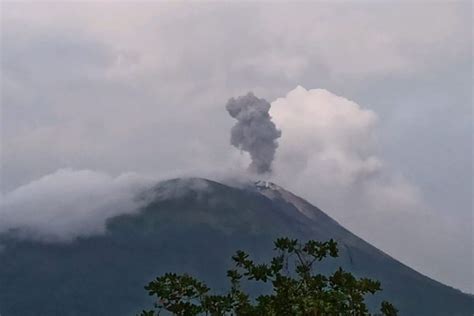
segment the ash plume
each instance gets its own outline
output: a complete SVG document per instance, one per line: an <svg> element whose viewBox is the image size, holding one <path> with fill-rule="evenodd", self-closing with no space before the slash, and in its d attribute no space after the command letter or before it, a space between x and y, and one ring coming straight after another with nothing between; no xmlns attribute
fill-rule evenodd
<svg viewBox="0 0 474 316"><path fill-rule="evenodd" d="M252 161L249 167L249 171L261 174L271 172L271 166L278 144L276 140L281 136L281 131L277 129L275 125L272 121L269 112L271 105L266 100L255 97L253 93L249 91L248 95L232 98L226 103L226 108L230 115L238 121L231 131L231 144L237 148L249 153Z"/></svg>

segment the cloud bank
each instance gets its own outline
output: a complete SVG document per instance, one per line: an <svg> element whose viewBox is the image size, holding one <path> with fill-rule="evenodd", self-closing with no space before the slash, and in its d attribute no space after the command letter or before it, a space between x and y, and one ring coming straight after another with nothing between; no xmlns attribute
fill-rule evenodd
<svg viewBox="0 0 474 316"><path fill-rule="evenodd" d="M276 99L272 104L270 112L275 122L283 131L274 165L274 181L301 195L318 206L356 234L418 270L433 275L451 272L443 269L449 267L454 262L469 275L469 260L460 260L456 258L468 258L473 251L469 236L471 223L452 219L427 203L420 189L405 177L394 170L377 152L377 123L379 119L375 112L364 108L355 102L322 89L307 90L299 85L284 97ZM433 243L437 245L436 249L426 246ZM426 261L437 263L427 266ZM460 276L457 282L463 282Z"/></svg>
<svg viewBox="0 0 474 316"><path fill-rule="evenodd" d="M0 202L0 233L10 232L21 238L31 238L50 242L61 241L69 241L79 237L88 236L105 233L106 219L122 214L135 212L144 201L137 200L137 194L154 182L150 179L131 173L113 177L104 173L87 170L62 169L31 182L12 191L3 196Z"/></svg>
<svg viewBox="0 0 474 316"><path fill-rule="evenodd" d="M385 216L403 216L426 215L428 209L418 189L402 176L395 173L391 169L377 153L377 144L376 129L378 118L375 112L364 108L355 102L334 94L324 89L307 90L299 85L284 97L276 99L272 104L271 114L276 124L282 128L283 132L275 162L274 179L315 202L334 217L352 228L356 227L357 233L368 236L369 228L375 224L374 219L379 220Z"/></svg>

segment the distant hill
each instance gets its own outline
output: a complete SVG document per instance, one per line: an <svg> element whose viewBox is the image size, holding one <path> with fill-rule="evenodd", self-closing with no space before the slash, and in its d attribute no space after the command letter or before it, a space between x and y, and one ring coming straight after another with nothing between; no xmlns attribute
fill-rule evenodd
<svg viewBox="0 0 474 316"><path fill-rule="evenodd" d="M3 248L0 252L0 315L5 316L35 316L50 315L73 316L133 315L152 304L143 286L160 273L172 271L189 273L209 283L212 287L224 290L227 286L225 272L232 264L230 257L238 249L246 250L257 260L264 260L272 255L272 242L276 237L287 236L306 240L310 239L325 240L332 238L339 242L340 258L330 260L319 267L322 271L329 272L341 266L359 276L371 277L381 281L383 291L368 301L375 307L382 299L390 300L400 311L400 315L413 316L472 316L474 312L474 298L431 279L411 269L354 235L313 205L274 184L262 182L234 187L203 179L192 178L163 181L139 197L148 201L138 214L118 216L108 221L106 234L77 240L71 243L44 243L27 240L20 240L8 235L0 236Z"/></svg>

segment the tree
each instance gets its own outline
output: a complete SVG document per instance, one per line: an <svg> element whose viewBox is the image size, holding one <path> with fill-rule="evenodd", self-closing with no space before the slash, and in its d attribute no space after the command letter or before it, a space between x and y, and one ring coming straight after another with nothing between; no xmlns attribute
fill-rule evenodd
<svg viewBox="0 0 474 316"><path fill-rule="evenodd" d="M325 258L338 256L337 243L333 240L322 242L311 240L303 244L296 239L280 238L275 241L275 250L279 253L267 264L258 264L251 260L248 254L239 250L232 258L236 268L226 272L231 284L229 292L223 295L211 294L210 288L202 282L186 274L181 275L169 273L157 278L145 287L149 294L156 297L155 310L143 311L140 316L154 316L165 310L179 316L209 315L216 316L232 315L241 316L274 316L291 315L299 316L352 315L357 316L370 315L365 302L365 295L375 293L381 290L380 282L366 278L358 278L340 268L328 276L314 273L314 265ZM271 294L261 295L253 299L240 288L242 280L267 283L271 283L273 290ZM396 316L398 311L392 304L384 301L381 306L379 315Z"/></svg>

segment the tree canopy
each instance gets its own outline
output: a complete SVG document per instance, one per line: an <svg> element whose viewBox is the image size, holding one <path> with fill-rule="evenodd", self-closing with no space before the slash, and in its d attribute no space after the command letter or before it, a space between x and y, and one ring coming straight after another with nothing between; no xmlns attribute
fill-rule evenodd
<svg viewBox="0 0 474 316"><path fill-rule="evenodd" d="M302 243L295 239L281 238L274 242L276 254L268 263L255 263L246 252L238 250L232 258L236 267L226 272L230 282L230 290L224 294L216 294L203 282L187 274L167 273L150 282L145 288L151 296L156 297L154 309L142 312L140 316L155 316L164 311L181 316L207 315L218 316L230 315L241 316L279 316L283 315L294 316L352 315L357 316L370 315L364 296L381 291L381 285L379 281L366 278L358 278L340 268L328 276L315 272L315 264L328 257L338 257L337 243L333 240L322 242L312 240ZM242 289L242 281L270 283L273 292L253 298ZM385 301L381 305L379 315L397 316L397 309L391 304Z"/></svg>

